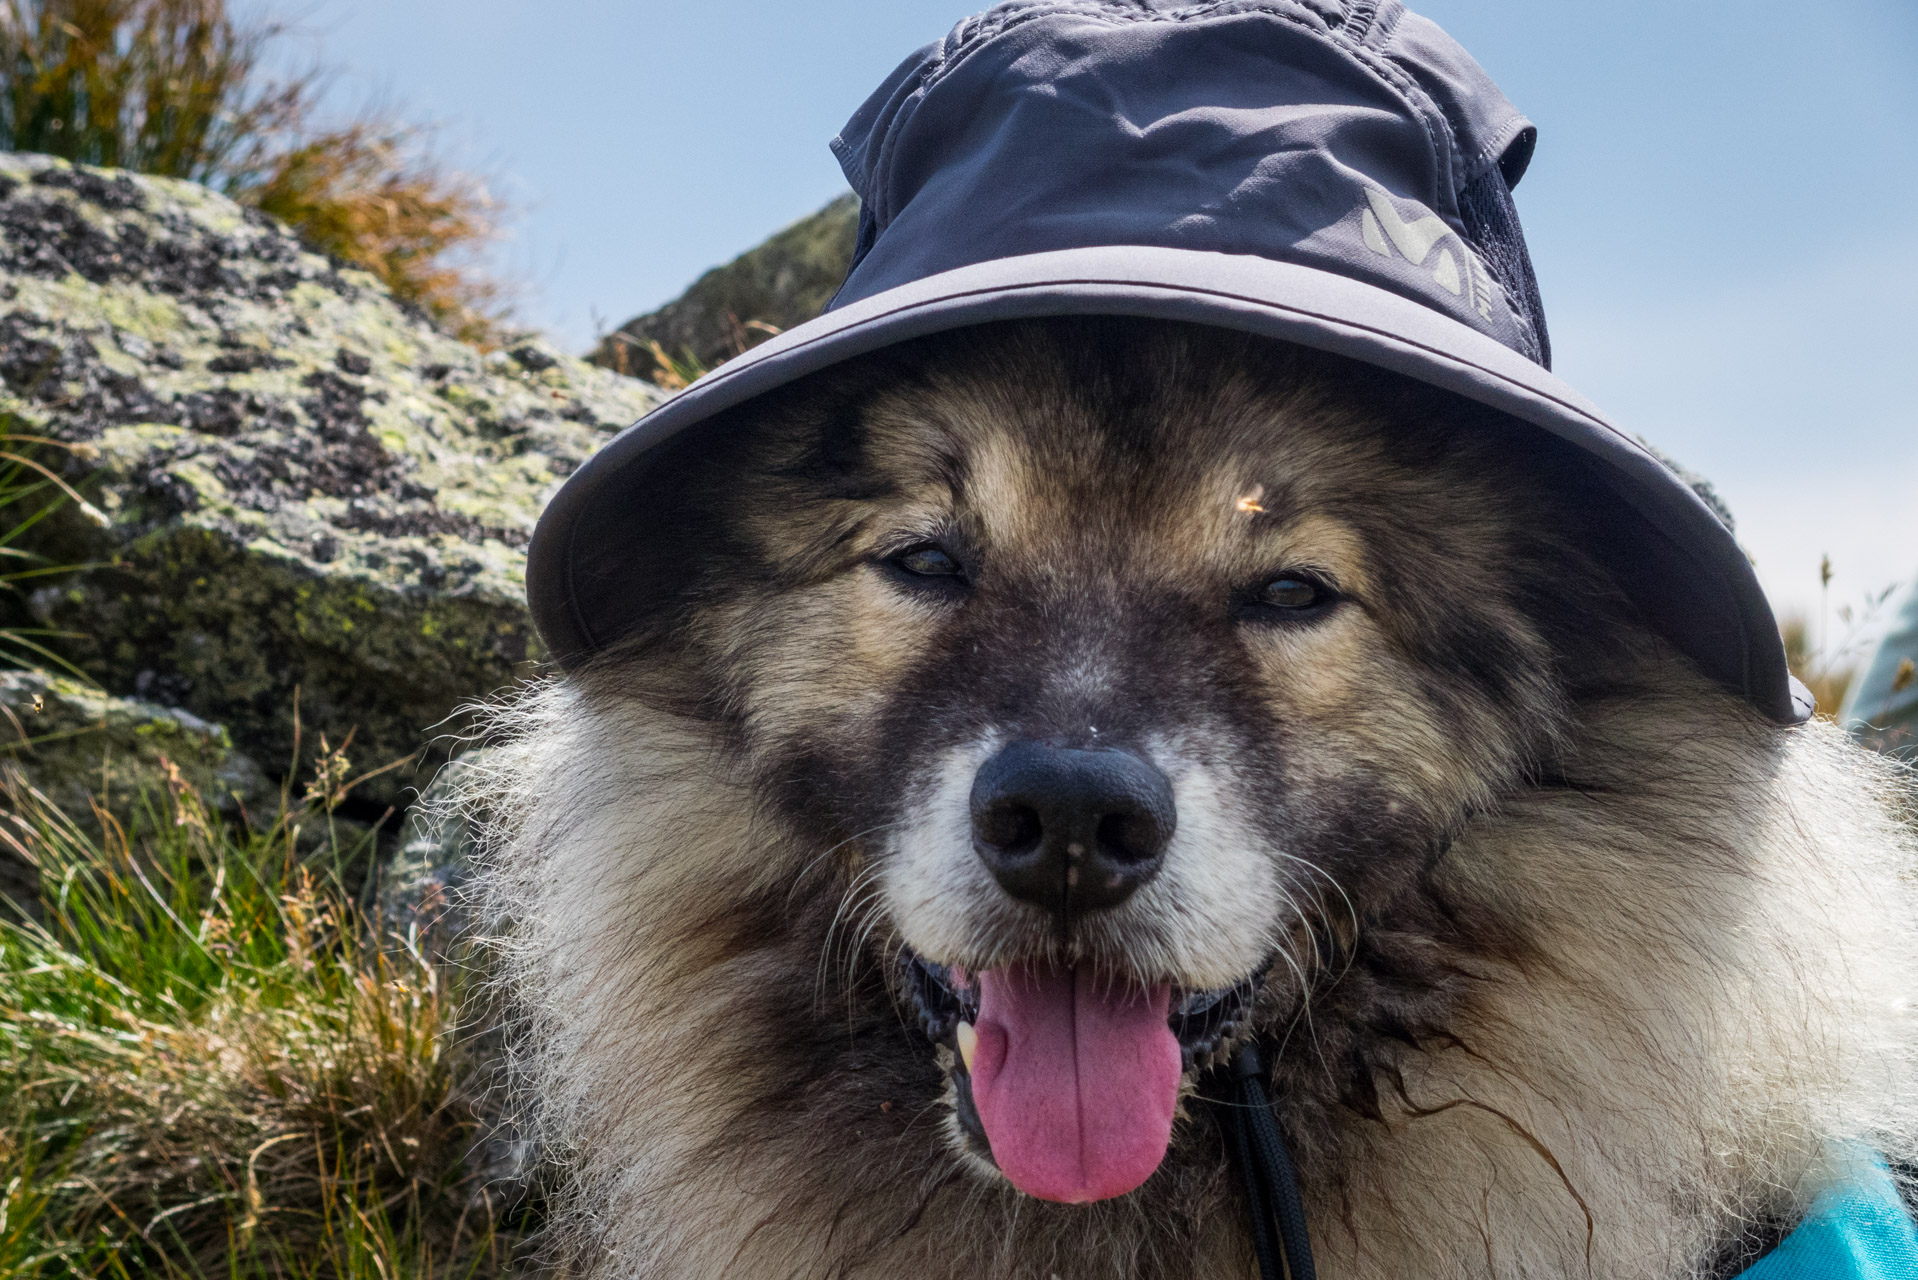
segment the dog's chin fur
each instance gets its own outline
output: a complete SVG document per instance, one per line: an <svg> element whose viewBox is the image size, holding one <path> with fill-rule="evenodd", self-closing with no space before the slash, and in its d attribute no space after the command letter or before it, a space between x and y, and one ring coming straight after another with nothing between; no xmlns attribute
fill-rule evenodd
<svg viewBox="0 0 1918 1280"><path fill-rule="evenodd" d="M1900 815L1902 777L1824 724L1772 727L1656 640L1624 645L1620 669L1555 701L1547 762L1492 768L1406 888L1357 905L1357 925L1307 984L1275 965L1260 1030L1273 1063L1274 1104L1300 1167L1320 1273L1330 1280L1581 1276L1671 1278L1733 1275L1800 1218L1810 1200L1871 1150L1898 1164L1918 1156L1918 1037L1908 1000L1918 988L1918 860ZM482 891L519 1028L517 1087L560 1180L547 1248L566 1271L611 1277L1256 1278L1242 1208L1210 1113L1188 1093L1165 1165L1135 1194L1090 1206L1058 1206L1024 1197L959 1148L941 1059L899 1000L894 965L903 939L880 889L883 850L822 835L769 777L773 758L706 696L711 671L661 657L657 647L610 658L493 710L497 746L467 771L462 804L484 814ZM1390 991L1425 993L1402 1008Z"/></svg>

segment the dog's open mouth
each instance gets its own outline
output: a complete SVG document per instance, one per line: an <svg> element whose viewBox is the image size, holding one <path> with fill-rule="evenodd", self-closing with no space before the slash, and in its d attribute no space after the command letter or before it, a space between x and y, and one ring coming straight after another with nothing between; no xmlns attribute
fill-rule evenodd
<svg viewBox="0 0 1918 1280"><path fill-rule="evenodd" d="M1039 1198L1076 1204L1125 1194L1144 1182L1164 1159L1182 1081L1188 1072L1211 1065L1246 1020L1260 978L1255 974L1228 988L1196 992L1165 985L1148 988L1124 984L1094 970L1017 965L974 974L907 955L904 975L923 1028L932 1041L948 1048L959 1125L974 1154L993 1161L1017 1188Z"/></svg>

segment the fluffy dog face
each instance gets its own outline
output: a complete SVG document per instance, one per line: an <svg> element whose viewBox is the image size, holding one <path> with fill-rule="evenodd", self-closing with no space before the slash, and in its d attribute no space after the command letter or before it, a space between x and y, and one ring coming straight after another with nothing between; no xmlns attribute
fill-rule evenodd
<svg viewBox="0 0 1918 1280"><path fill-rule="evenodd" d="M582 1275L1179 1279L1256 1274L1217 1108L1190 1104L1207 1062L1256 1042L1299 1177L1320 1274L1356 1280L1490 1276L1736 1276L1800 1219L1834 1152L1864 1144L1918 1167L1911 836L1891 808L1898 789L1834 731L1772 727L1663 643L1637 607L1634 572L1657 557L1592 476L1541 433L1376 370L1272 343L1152 322L1084 319L985 327L889 349L762 398L656 458L594 568L639 623L626 646L499 711L500 752L475 766L456 806L480 830L483 897L527 1032L517 1066L542 1146L565 1159L555 1247Z"/></svg>
<svg viewBox="0 0 1918 1280"><path fill-rule="evenodd" d="M1271 344L1158 324L1063 321L991 328L908 347L811 381L755 417L727 475L686 467L662 529L703 569L653 642L680 667L813 848L845 877L841 928L897 956L897 994L917 1011L950 1078L951 1141L1044 1199L1094 1199L1130 1190L1160 1163L1177 1095L1201 1065L1254 1025L1283 1022L1331 965L1347 964L1360 924L1426 910L1420 875L1473 813L1550 766L1576 684L1602 668L1621 604L1582 556L1576 504L1554 498L1550 447L1397 379ZM1107 864L1059 863L1072 888L1033 894L1006 872L983 777L1014 748L1121 765L1164 794L1145 849L1126 844L1126 785L1092 844L1113 836L1127 884L1102 898L1087 887ZM1382 982L1351 1015L1401 1038L1446 1024L1445 984ZM1045 1124L1059 1080L1078 1080L1081 1111L1150 1112L1111 1131L1017 1137ZM1034 801L1007 842L1038 844ZM1123 1147L1112 1157L1070 1155L1074 1143Z"/></svg>

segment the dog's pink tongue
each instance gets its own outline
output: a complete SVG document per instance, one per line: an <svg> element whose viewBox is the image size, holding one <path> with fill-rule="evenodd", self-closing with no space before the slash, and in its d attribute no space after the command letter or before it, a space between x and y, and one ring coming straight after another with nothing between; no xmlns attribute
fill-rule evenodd
<svg viewBox="0 0 1918 1280"><path fill-rule="evenodd" d="M1078 1204L1123 1195L1143 1183L1161 1163L1167 1149L1182 1070L1180 1047L1168 1024L1169 989L1163 985L1147 991L1119 986L1088 969L1056 971L1017 966L980 973L978 1040L971 1068L973 1098L997 1165L1018 1189L1043 1199Z"/></svg>

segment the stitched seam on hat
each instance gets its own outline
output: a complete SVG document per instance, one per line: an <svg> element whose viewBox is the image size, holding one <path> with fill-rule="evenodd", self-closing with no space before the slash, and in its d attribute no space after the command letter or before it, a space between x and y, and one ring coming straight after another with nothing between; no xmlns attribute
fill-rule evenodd
<svg viewBox="0 0 1918 1280"><path fill-rule="evenodd" d="M1201 3L1168 10L1114 8L1115 0L1033 0L1026 4L1002 5L959 25L943 43L941 53L928 62L919 92L926 92L986 43L1020 26L1046 17L1069 15L1107 21L1116 26L1159 21L1181 23L1225 14L1263 13L1326 35L1334 31L1318 14L1302 4L1270 0L1253 0Z"/></svg>
<svg viewBox="0 0 1918 1280"><path fill-rule="evenodd" d="M1028 5L1004 5L965 18L940 41L938 50L915 70L913 87L904 93L901 105L889 116L875 122L874 129L881 141L868 169L868 184L874 190L859 193L873 208L877 229L881 234L897 214L890 201L891 170L903 122L910 119L930 89L952 69L1003 31L1011 18L1049 8L1067 8L1056 0L1034 0Z"/></svg>
<svg viewBox="0 0 1918 1280"><path fill-rule="evenodd" d="M1389 0L1370 0L1370 19L1362 39L1367 47L1378 47L1381 51L1390 40L1406 11L1402 3L1393 3Z"/></svg>
<svg viewBox="0 0 1918 1280"><path fill-rule="evenodd" d="M943 42L940 51L922 66L910 100L886 126L887 137L872 172L876 184L889 194L894 145L905 121L938 83L987 43L1020 26L1050 16L1070 15L1105 21L1115 26L1156 21L1185 22L1222 15L1263 14L1327 38L1398 92L1421 125L1437 172L1438 197L1450 202L1454 220L1462 224L1457 207L1457 188L1463 167L1451 122L1408 73L1348 34L1348 23L1334 27L1305 6L1269 0L1197 4L1171 10L1116 9L1110 0L1032 0L1027 4L1003 5L959 24ZM884 195L875 202L882 231L896 213Z"/></svg>
<svg viewBox="0 0 1918 1280"><path fill-rule="evenodd" d="M899 107L873 122L872 129L878 140L878 148L871 156L865 172L865 189L858 192L863 203L872 207L877 232L881 234L897 214L890 202L890 175L902 117L910 117L926 90L928 78L940 64L940 55L935 55L914 71L915 82Z"/></svg>
<svg viewBox="0 0 1918 1280"><path fill-rule="evenodd" d="M1435 165L1439 195L1450 202L1452 215L1463 225L1456 206L1461 165L1457 140L1449 119L1411 75L1389 58L1366 46L1351 45L1353 55L1364 59L1377 75L1397 89L1421 122ZM1445 209L1436 209L1442 216Z"/></svg>
<svg viewBox="0 0 1918 1280"><path fill-rule="evenodd" d="M1381 74L1399 78L1401 89L1426 116L1428 135L1442 132L1450 162L1443 186L1449 186L1455 214L1462 226L1462 214L1457 208L1457 196L1467 179L1468 167L1450 118L1410 72L1404 69L1389 52L1389 46L1400 22L1408 12L1403 3L1393 3L1389 0L1372 0L1372 21L1359 41L1359 48L1380 63Z"/></svg>
<svg viewBox="0 0 1918 1280"><path fill-rule="evenodd" d="M1352 0L1347 9L1347 16L1343 28L1350 38L1357 42L1362 42L1368 38L1372 27L1376 20L1380 0Z"/></svg>
<svg viewBox="0 0 1918 1280"><path fill-rule="evenodd" d="M1032 0L1027 5L1005 4L961 20L939 43L938 50L916 68L911 89L902 88L902 103L892 114L874 122L874 131L881 140L867 171L869 191L860 192L862 199L873 207L876 224L882 233L897 214L890 201L890 173L903 121L909 120L927 93L942 78L1015 21L1040 15L1040 11L1054 9L1063 11L1076 7L1068 0Z"/></svg>
<svg viewBox="0 0 1918 1280"><path fill-rule="evenodd" d="M875 205L875 216L882 232L897 213L890 205L891 169L903 125L937 84L986 44L1018 26L1050 16L1073 15L1105 20L1115 26L1157 20L1180 22L1226 10L1233 13L1258 12L1329 35L1332 30L1311 10L1298 6L1311 20L1301 21L1298 14L1275 7L1269 0L1243 4L1201 3L1174 10L1115 9L1112 0L1032 0L1024 4L1004 4L960 22L940 44L940 50L916 70L917 82L898 111L884 125L880 149L869 171L871 185L879 189L876 193L860 193Z"/></svg>
<svg viewBox="0 0 1918 1280"><path fill-rule="evenodd" d="M1515 108L1513 117L1476 154L1463 174L1464 183L1472 182L1487 167L1498 164L1516 136L1526 128L1532 126L1531 121Z"/></svg>

